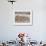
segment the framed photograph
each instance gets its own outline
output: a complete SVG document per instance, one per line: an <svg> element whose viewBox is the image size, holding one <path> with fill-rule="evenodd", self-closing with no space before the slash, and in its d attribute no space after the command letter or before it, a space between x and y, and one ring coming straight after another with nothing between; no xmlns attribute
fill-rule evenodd
<svg viewBox="0 0 46 46"><path fill-rule="evenodd" d="M30 11L16 11L15 14L15 25L32 25L32 12Z"/></svg>

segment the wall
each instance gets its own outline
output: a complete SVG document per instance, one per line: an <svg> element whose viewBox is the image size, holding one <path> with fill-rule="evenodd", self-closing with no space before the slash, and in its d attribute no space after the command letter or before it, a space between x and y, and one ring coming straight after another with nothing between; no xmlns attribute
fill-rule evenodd
<svg viewBox="0 0 46 46"><path fill-rule="evenodd" d="M31 35L30 37L34 40L41 41L39 40L44 40L42 41L46 40L46 0L17 0L16 3L13 4L13 5L9 2L6 1L8 0L0 0L0 40L12 40L10 39L14 40L15 40L15 39L17 36L18 32L25 32ZM32 10L33 14L33 25L31 26L16 26L12 23L14 23L14 18L16 9L17 10Z"/></svg>

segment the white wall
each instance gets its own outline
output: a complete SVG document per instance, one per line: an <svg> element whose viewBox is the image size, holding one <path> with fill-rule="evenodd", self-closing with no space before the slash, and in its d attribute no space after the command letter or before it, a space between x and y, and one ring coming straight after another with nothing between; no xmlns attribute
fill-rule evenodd
<svg viewBox="0 0 46 46"><path fill-rule="evenodd" d="M46 0L17 0L15 4L14 2L13 6L11 3L7 2L7 0L0 0L0 40L9 40L13 39L14 40L17 36L18 32L25 32L31 35L31 38L34 40L38 40L36 41L44 40L42 41L46 40ZM16 26L12 23L14 23L14 19L13 19L15 15L15 11L17 10L32 10L33 12L33 25L31 26Z"/></svg>

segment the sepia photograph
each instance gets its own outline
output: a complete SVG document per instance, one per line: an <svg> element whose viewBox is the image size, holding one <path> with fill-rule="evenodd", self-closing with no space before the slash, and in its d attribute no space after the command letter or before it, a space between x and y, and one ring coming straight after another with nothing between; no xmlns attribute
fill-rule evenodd
<svg viewBox="0 0 46 46"><path fill-rule="evenodd" d="M17 12L16 10L15 15L15 24L18 25L32 25L32 12L28 11L21 11Z"/></svg>

